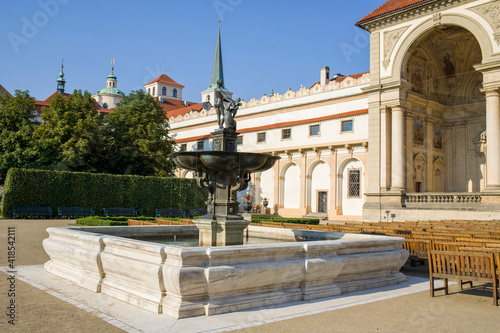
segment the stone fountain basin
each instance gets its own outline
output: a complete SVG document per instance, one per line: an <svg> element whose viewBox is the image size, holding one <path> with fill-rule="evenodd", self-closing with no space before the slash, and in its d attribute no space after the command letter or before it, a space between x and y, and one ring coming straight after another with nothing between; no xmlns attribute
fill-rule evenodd
<svg viewBox="0 0 500 333"><path fill-rule="evenodd" d="M188 170L219 171L240 170L243 172L260 172L271 168L275 161L281 158L270 154L237 152L215 151L202 151L198 152L179 152L173 153L169 156L177 166Z"/></svg>
<svg viewBox="0 0 500 333"><path fill-rule="evenodd" d="M48 272L72 281L78 285L96 292L100 292L153 312L167 315L177 318L216 314L297 301L330 297L348 292L399 283L407 279L399 271L408 258L408 252L402 248L403 238L374 235L364 235L248 226L247 234L251 236L290 240L290 243L279 243L239 246L186 248L125 238L134 236L191 235L196 237L198 230L196 226L117 226L113 227L88 227L48 228L49 238L43 241L43 247L51 259L43 266Z"/></svg>

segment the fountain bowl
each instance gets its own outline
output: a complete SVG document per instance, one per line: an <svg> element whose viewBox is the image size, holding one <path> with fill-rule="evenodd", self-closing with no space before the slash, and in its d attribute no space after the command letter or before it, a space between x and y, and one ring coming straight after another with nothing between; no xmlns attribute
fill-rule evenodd
<svg viewBox="0 0 500 333"><path fill-rule="evenodd" d="M280 157L274 156L269 154L259 153L231 152L225 151L201 151L197 152L177 152L170 154L170 157L177 166L186 169L196 171L210 171L214 172L223 171L238 170L242 172L261 172L271 168Z"/></svg>

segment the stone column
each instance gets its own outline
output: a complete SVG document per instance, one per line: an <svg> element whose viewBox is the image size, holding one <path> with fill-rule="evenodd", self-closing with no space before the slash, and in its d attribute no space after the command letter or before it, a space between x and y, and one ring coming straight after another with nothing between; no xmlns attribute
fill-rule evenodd
<svg viewBox="0 0 500 333"><path fill-rule="evenodd" d="M338 191L336 182L337 162L337 151L335 147L331 146L329 147L330 151L330 188L329 199L328 210L329 216L336 215L336 205L337 191Z"/></svg>
<svg viewBox="0 0 500 333"><path fill-rule="evenodd" d="M381 142L380 147L380 168L381 172L380 177L380 187L381 191L386 191L390 189L391 185L391 139L391 126L392 120L391 116L390 109L385 106L380 108L381 122L380 120L381 128L380 133L381 133L380 137Z"/></svg>
<svg viewBox="0 0 500 333"><path fill-rule="evenodd" d="M392 133L391 156L391 191L402 192L405 188L405 181L404 177L405 173L404 144L404 110L402 106L392 106Z"/></svg>
<svg viewBox="0 0 500 333"><path fill-rule="evenodd" d="M500 93L497 87L496 89L491 89L485 90L486 100L486 161L487 179L486 188L488 190L493 190L500 191Z"/></svg>

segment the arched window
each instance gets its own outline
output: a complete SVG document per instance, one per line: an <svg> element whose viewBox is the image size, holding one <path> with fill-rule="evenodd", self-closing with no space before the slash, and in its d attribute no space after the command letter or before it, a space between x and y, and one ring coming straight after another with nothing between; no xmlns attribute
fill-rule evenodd
<svg viewBox="0 0 500 333"><path fill-rule="evenodd" d="M117 88L116 87L116 82L114 82L113 85L113 87Z"/></svg>
<svg viewBox="0 0 500 333"><path fill-rule="evenodd" d="M151 94L151 90L152 89L148 88L148 94L152 95Z"/></svg>
<svg viewBox="0 0 500 333"><path fill-rule="evenodd" d="M209 102L210 102L210 95L207 95L207 97L206 101Z"/></svg>
<svg viewBox="0 0 500 333"><path fill-rule="evenodd" d="M162 90L162 95L166 96L165 95L167 94L167 90L166 87L163 87Z"/></svg>
<svg viewBox="0 0 500 333"><path fill-rule="evenodd" d="M155 87L153 87L152 94L154 97L155 93Z"/></svg>
<svg viewBox="0 0 500 333"><path fill-rule="evenodd" d="M173 89L173 97L177 97L177 89Z"/></svg>
<svg viewBox="0 0 500 333"><path fill-rule="evenodd" d="M106 109L108 108L108 107L107 103L105 103L101 106Z"/></svg>

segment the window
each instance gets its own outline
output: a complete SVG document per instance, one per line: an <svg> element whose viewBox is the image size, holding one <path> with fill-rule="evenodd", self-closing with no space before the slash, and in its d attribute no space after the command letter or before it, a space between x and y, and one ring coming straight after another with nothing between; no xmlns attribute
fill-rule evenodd
<svg viewBox="0 0 500 333"><path fill-rule="evenodd" d="M166 96L165 95L167 94L167 90L166 87L163 87L162 90L162 95Z"/></svg>
<svg viewBox="0 0 500 333"><path fill-rule="evenodd" d="M105 103L101 106L106 109L108 108L108 104L106 103Z"/></svg>
<svg viewBox="0 0 500 333"><path fill-rule="evenodd" d="M152 91L153 97L155 94L155 87L153 87Z"/></svg>
<svg viewBox="0 0 500 333"><path fill-rule="evenodd" d="M346 120L341 122L341 132L352 132L353 130L353 120Z"/></svg>
<svg viewBox="0 0 500 333"><path fill-rule="evenodd" d="M257 133L257 142L260 143L265 142L266 140L266 132L259 132L261 133Z"/></svg>
<svg viewBox="0 0 500 333"><path fill-rule="evenodd" d="M207 95L206 101L209 102L210 102L210 95Z"/></svg>
<svg viewBox="0 0 500 333"><path fill-rule="evenodd" d="M282 140L286 140L291 139L291 129L289 128L287 129L282 129Z"/></svg>
<svg viewBox="0 0 500 333"><path fill-rule="evenodd" d="M354 170L349 170L348 173L348 197L351 198L360 198L360 172L359 168Z"/></svg>
<svg viewBox="0 0 500 333"><path fill-rule="evenodd" d="M173 89L173 97L177 97L177 89Z"/></svg>
<svg viewBox="0 0 500 333"><path fill-rule="evenodd" d="M148 88L148 94L151 95L151 90L152 89Z"/></svg>
<svg viewBox="0 0 500 333"><path fill-rule="evenodd" d="M237 145L242 145L243 143L243 136L241 135L237 137Z"/></svg>
<svg viewBox="0 0 500 333"><path fill-rule="evenodd" d="M204 141L202 140L198 141L197 142L197 150L200 151L204 150Z"/></svg>
<svg viewBox="0 0 500 333"><path fill-rule="evenodd" d="M314 125L311 125L309 128L309 136L319 136L320 134L320 125L318 124Z"/></svg>
<svg viewBox="0 0 500 333"><path fill-rule="evenodd" d="M182 152L187 150L187 144L183 143L185 144L181 144L180 147L179 151L180 151Z"/></svg>

